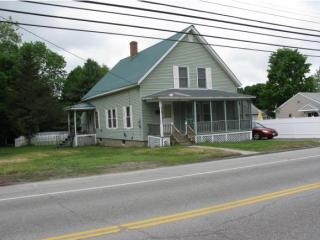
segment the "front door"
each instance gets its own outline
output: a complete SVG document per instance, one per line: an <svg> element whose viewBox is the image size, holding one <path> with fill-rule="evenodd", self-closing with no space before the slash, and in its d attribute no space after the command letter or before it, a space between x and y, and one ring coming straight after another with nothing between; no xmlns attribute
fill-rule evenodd
<svg viewBox="0 0 320 240"><path fill-rule="evenodd" d="M173 123L173 108L172 103L164 103L163 106L163 124L167 125L168 123L168 125Z"/></svg>

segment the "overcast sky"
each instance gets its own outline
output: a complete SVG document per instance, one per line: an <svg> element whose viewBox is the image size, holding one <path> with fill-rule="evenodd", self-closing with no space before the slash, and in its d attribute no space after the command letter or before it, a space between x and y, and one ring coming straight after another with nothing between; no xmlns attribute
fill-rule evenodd
<svg viewBox="0 0 320 240"><path fill-rule="evenodd" d="M240 0L204 0L208 2L199 0L181 1L158 0L156 1L182 6L212 11L230 15L306 28L318 29L319 32L308 32L320 35L320 1L284 0L280 1L262 0L258 1ZM121 59L129 55L129 42L135 39L139 43L138 48L141 50L158 42L160 40L155 40L132 37L115 36L99 34L47 29L42 29L34 27L24 27L31 31L84 58L91 58L111 68ZM267 42L284 45L290 45L300 47L316 48L320 49L320 44L272 37L261 36L218 29L211 27L198 26L199 23L254 31L307 39L320 40L320 38L258 29L195 19L171 16L104 6L99 6L69 1L52 1L49 3L56 3L73 6L78 6L95 9L99 9L161 17L169 19L181 20L194 23L197 29L203 34ZM55 7L43 6L15 1L0 1L0 7L10 9L64 16L131 24L163 28L179 31L186 28L189 24L174 23L163 21L121 16L113 14L59 8ZM265 82L267 78L267 70L269 53L248 51L218 47L213 46L214 49L228 65L244 86ZM170 37L172 33L154 31L125 27L121 27L102 24L71 21L18 14L0 11L0 16L7 18L11 15L14 21L29 23L86 29L133 34L139 34L164 38ZM242 20L183 10L179 10L166 7L155 6L134 0L122 1L108 0L108 2L120 3L124 5L139 6L147 8L161 9L176 12L239 22L250 23ZM209 43L255 48L271 50L277 49L275 47L244 43L211 38L206 38ZM67 63L67 70L69 71L78 65L82 65L83 61L47 43L48 47L64 56ZM225 4L248 9L286 16L287 18L274 16L207 3L209 2ZM308 57L308 61L312 64L311 71L312 75L319 66L320 58L314 58ZM40 39L22 30L23 41L36 41ZM301 50L302 53L312 55L320 55L320 51ZM289 18L298 18L307 21L295 20ZM249 22L258 26L260 24ZM293 30L302 32L304 30Z"/></svg>

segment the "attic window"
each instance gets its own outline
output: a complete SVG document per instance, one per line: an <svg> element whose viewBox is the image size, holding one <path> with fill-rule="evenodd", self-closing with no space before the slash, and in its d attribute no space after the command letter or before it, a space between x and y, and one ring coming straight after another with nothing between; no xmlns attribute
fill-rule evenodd
<svg viewBox="0 0 320 240"><path fill-rule="evenodd" d="M191 34L188 34L188 40L189 42L193 42L194 38L195 37Z"/></svg>

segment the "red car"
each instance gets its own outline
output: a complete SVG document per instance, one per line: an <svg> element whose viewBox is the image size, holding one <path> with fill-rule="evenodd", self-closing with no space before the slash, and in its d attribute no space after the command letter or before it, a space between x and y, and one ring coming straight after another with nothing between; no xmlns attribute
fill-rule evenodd
<svg viewBox="0 0 320 240"><path fill-rule="evenodd" d="M271 128L268 128L259 123L255 122L256 123L253 123L252 135L254 140L257 140L265 138L267 139L271 139L277 136L279 136L278 135L277 131Z"/></svg>

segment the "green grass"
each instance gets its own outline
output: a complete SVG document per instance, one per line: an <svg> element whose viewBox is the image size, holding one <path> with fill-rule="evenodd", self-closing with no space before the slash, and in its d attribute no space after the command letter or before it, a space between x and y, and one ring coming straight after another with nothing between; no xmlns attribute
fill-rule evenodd
<svg viewBox="0 0 320 240"><path fill-rule="evenodd" d="M226 148L230 148L250 151L263 152L269 152L283 150L300 148L307 147L313 147L320 146L320 141L312 140L259 140L255 141L246 141L240 142L218 143L204 143L200 145L202 145L215 147Z"/></svg>
<svg viewBox="0 0 320 240"><path fill-rule="evenodd" d="M0 185L4 185L18 182L35 181L56 178L87 175L111 172L127 171L144 168L150 168L160 166L167 166L202 161L234 155L228 152L209 149L200 149L184 147L180 146L164 148L123 148L94 146L74 148L62 148L58 149L52 146L44 146L40 147L30 146L31 147L13 148L0 148Z"/></svg>

